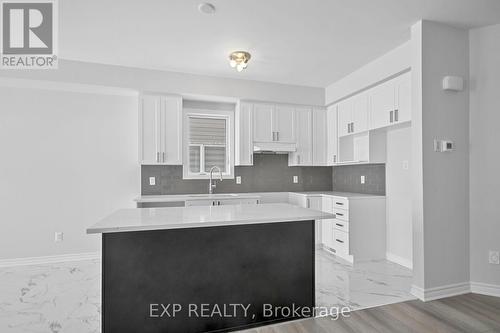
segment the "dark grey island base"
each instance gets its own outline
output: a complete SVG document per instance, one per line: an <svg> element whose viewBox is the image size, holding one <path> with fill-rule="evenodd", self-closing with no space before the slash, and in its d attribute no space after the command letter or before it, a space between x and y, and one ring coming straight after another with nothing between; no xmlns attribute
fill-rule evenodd
<svg viewBox="0 0 500 333"><path fill-rule="evenodd" d="M264 311L265 307L311 308L315 307L314 262L314 220L303 221L236 225L160 230L103 233L102 238L102 333L145 333L228 332L278 322L313 316L310 312L300 313L298 318L284 311L274 311L272 316ZM243 308L233 304L249 306L246 317Z"/></svg>

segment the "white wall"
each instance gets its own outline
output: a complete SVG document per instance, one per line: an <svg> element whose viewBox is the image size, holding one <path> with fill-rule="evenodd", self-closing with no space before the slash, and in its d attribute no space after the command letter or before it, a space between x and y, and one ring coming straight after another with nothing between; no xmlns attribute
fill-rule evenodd
<svg viewBox="0 0 500 333"><path fill-rule="evenodd" d="M0 150L2 161L0 167L0 259L55 255L98 251L100 247L100 236L86 234L85 229L118 208L134 207L133 200L139 193L138 132L137 97L38 89L14 88L2 86L0 90ZM54 243L54 231L64 231L64 242Z"/></svg>
<svg viewBox="0 0 500 333"><path fill-rule="evenodd" d="M468 230L469 202L469 100L468 88L462 92L456 93L446 92L441 89L442 78L446 75L461 75L468 83L469 63L469 44L467 31L428 21L422 21L412 27L412 135L413 220L414 232L413 242L414 270L414 287L425 292L434 288L440 288L456 284L469 284L469 234ZM437 153L433 151L433 142L434 138L454 140L457 149L451 153Z"/></svg>
<svg viewBox="0 0 500 333"><path fill-rule="evenodd" d="M246 80L231 79L164 71L115 66L66 60L60 60L58 70L29 71L22 71L18 70L0 71L0 77L5 77L75 83L125 88L146 92L152 92L208 96L212 98L216 96L287 103L324 106L325 92L323 88L316 88ZM245 73L241 73L243 79Z"/></svg>
<svg viewBox="0 0 500 333"><path fill-rule="evenodd" d="M326 87L325 92L325 104L328 105L336 102L360 91L368 88L387 79L410 69L411 67L411 43L408 41L379 58L369 63L342 79Z"/></svg>
<svg viewBox="0 0 500 333"><path fill-rule="evenodd" d="M410 124L405 126L394 128L387 131L387 149L386 172L386 206L387 254L387 258L392 261L396 262L410 268L413 266L412 257L412 210L411 187L411 177L410 173L411 161L411 128ZM408 163L409 168L405 168L404 163Z"/></svg>
<svg viewBox="0 0 500 333"><path fill-rule="evenodd" d="M500 163L500 134L499 130L500 114L500 24L488 27L470 31L470 68L471 82L470 105L470 257L471 281L496 285L497 293L500 288L500 265L494 265L488 264L488 250L500 251L500 178L498 174Z"/></svg>

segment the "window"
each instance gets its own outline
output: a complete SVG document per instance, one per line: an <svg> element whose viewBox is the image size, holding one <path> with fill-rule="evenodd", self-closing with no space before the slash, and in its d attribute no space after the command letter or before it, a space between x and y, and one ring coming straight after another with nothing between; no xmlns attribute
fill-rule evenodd
<svg viewBox="0 0 500 333"><path fill-rule="evenodd" d="M185 127L187 134L185 137L185 150L187 158L184 159L184 179L208 178L209 171L214 166L219 167L225 178L233 178L233 165L231 156L232 118L229 114L223 113L219 114L215 112L206 114L188 112L185 116Z"/></svg>

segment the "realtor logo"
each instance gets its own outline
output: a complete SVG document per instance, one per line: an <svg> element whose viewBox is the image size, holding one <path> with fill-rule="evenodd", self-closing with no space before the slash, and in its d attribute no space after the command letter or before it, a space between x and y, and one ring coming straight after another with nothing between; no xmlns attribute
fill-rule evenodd
<svg viewBox="0 0 500 333"><path fill-rule="evenodd" d="M53 0L23 2L16 0L0 0L1 34L1 63L0 67L3 69L46 69L57 68L57 3Z"/></svg>

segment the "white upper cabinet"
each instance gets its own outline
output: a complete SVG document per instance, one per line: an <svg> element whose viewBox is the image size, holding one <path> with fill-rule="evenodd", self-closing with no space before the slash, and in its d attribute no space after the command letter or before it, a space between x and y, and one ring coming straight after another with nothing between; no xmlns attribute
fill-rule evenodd
<svg viewBox="0 0 500 333"><path fill-rule="evenodd" d="M296 126L295 124L296 142L296 152L289 154L289 166L303 166L312 165L312 150L313 146L312 139L312 108L303 107L295 108Z"/></svg>
<svg viewBox="0 0 500 333"><path fill-rule="evenodd" d="M162 163L173 165L182 165L182 98L179 96L162 96L163 106L163 116L164 118L162 122L164 131L162 134Z"/></svg>
<svg viewBox="0 0 500 333"><path fill-rule="evenodd" d="M353 104L351 99L346 99L338 104L338 136L341 137L350 134L350 131L353 118L352 117Z"/></svg>
<svg viewBox="0 0 500 333"><path fill-rule="evenodd" d="M352 100L353 108L352 106L353 112L351 129L351 133L360 133L369 130L368 123L369 106L368 99L368 93L362 93L355 96L350 100Z"/></svg>
<svg viewBox="0 0 500 333"><path fill-rule="evenodd" d="M338 162L338 141L337 118L337 111L338 105L333 105L327 108L327 164L331 166Z"/></svg>
<svg viewBox="0 0 500 333"><path fill-rule="evenodd" d="M295 108L291 106L281 105L275 105L274 122L273 127L275 134L275 141L286 143L295 143Z"/></svg>
<svg viewBox="0 0 500 333"><path fill-rule="evenodd" d="M368 130L369 109L368 96L366 93L361 93L343 101L338 104L338 135L339 137L363 132Z"/></svg>
<svg viewBox="0 0 500 333"><path fill-rule="evenodd" d="M395 100L395 87L393 81L389 81L379 85L375 87L369 91L371 104L371 123L370 128L373 129L389 126L394 120Z"/></svg>
<svg viewBox="0 0 500 333"><path fill-rule="evenodd" d="M235 165L240 166L247 165L253 165L253 123L252 119L253 115L253 103L241 102L236 110L235 119L236 126L235 129Z"/></svg>
<svg viewBox="0 0 500 333"><path fill-rule="evenodd" d="M182 99L180 96L148 95L142 95L140 101L140 142L139 147L140 163L146 165L153 164L182 165Z"/></svg>
<svg viewBox="0 0 500 333"><path fill-rule="evenodd" d="M254 116L253 133L255 142L272 142L295 143L295 108L291 106L259 103L255 103L253 112Z"/></svg>
<svg viewBox="0 0 500 333"><path fill-rule="evenodd" d="M140 129L140 160L141 164L155 164L159 163L159 157L161 142L160 128L161 106L161 100L159 96L142 96L140 100L140 111L139 115Z"/></svg>
<svg viewBox="0 0 500 333"><path fill-rule="evenodd" d="M395 90L396 96L395 100L396 104L395 117L395 122L400 123L404 122L411 121L411 76L410 72L408 72L395 79Z"/></svg>
<svg viewBox="0 0 500 333"><path fill-rule="evenodd" d="M370 129L375 129L409 121L411 120L411 73L409 72L379 85L368 91L370 98L370 115L371 113Z"/></svg>
<svg viewBox="0 0 500 333"><path fill-rule="evenodd" d="M273 128L274 118L274 114L275 106L272 104L266 104L256 103L253 107L253 140L257 142L270 142L274 141L275 136Z"/></svg>
<svg viewBox="0 0 500 333"><path fill-rule="evenodd" d="M327 111L322 108L314 108L312 113L313 125L313 166L327 166Z"/></svg>

